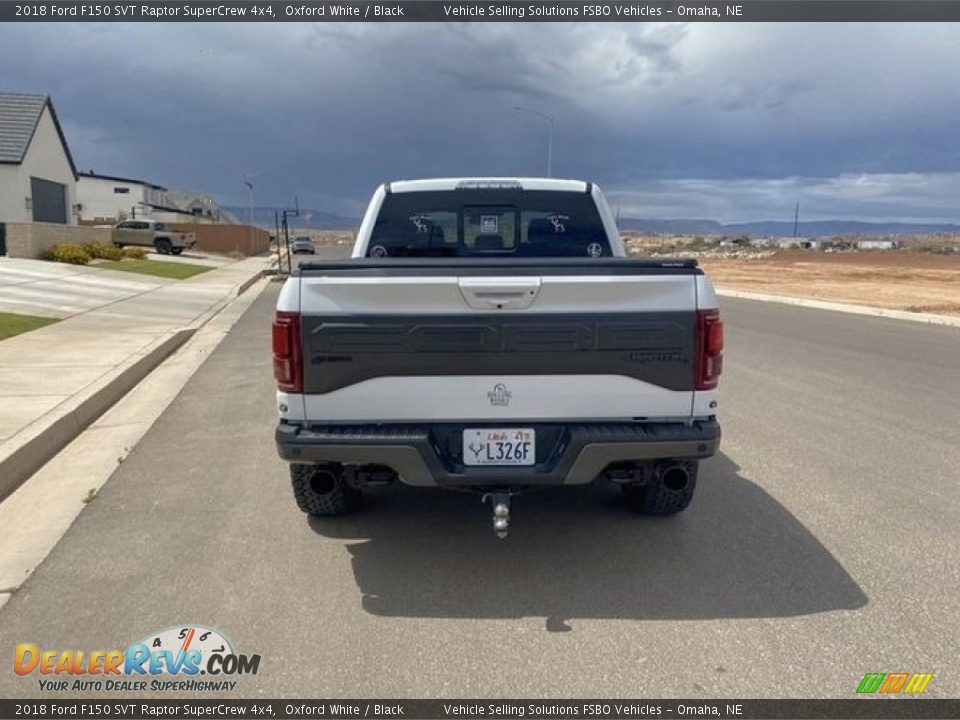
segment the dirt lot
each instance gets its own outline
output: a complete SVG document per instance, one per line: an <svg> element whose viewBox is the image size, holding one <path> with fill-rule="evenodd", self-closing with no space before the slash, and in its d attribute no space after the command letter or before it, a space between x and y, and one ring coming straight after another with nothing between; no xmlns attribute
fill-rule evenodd
<svg viewBox="0 0 960 720"><path fill-rule="evenodd" d="M930 254L903 250L893 251L867 251L844 253L828 253L813 251L779 251L768 257L753 259L723 259L703 256L699 261L719 288L851 303L893 309L954 315L960 315L960 256Z"/></svg>

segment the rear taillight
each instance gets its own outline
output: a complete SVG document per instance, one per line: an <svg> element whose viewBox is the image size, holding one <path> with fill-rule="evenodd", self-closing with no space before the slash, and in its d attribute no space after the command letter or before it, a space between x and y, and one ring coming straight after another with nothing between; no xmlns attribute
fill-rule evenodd
<svg viewBox="0 0 960 720"><path fill-rule="evenodd" d="M301 393L303 388L301 359L302 355L300 324L300 313L293 312L277 311L272 328L272 340L274 375L280 391L293 393Z"/></svg>
<svg viewBox="0 0 960 720"><path fill-rule="evenodd" d="M695 390L708 390L716 388L722 369L724 338L723 325L717 309L697 310L697 364Z"/></svg>

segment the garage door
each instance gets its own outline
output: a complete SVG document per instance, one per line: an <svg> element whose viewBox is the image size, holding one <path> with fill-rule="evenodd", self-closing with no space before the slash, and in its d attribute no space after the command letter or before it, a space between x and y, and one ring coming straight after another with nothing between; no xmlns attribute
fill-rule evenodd
<svg viewBox="0 0 960 720"><path fill-rule="evenodd" d="M31 189L33 216L34 221L66 224L67 220L66 195L66 185L31 176Z"/></svg>

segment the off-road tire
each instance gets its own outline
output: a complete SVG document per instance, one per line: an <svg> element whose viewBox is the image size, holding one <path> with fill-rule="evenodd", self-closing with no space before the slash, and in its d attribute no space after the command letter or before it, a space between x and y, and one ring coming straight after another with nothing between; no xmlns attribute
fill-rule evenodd
<svg viewBox="0 0 960 720"><path fill-rule="evenodd" d="M304 512L313 516L336 516L346 514L359 508L361 497L360 492L345 481L342 465L316 465L290 464L290 473L294 496L298 506Z"/></svg>
<svg viewBox="0 0 960 720"><path fill-rule="evenodd" d="M670 488L669 478L666 483L660 473L654 473L647 483L643 485L621 485L625 504L630 511L647 515L664 516L675 514L684 510L690 505L695 491L698 469L698 461L688 461L680 464L686 467L689 477L685 486L679 489Z"/></svg>
<svg viewBox="0 0 960 720"><path fill-rule="evenodd" d="M154 242L155 249L157 253L162 254L171 254L172 250L172 243L167 239L159 239Z"/></svg>

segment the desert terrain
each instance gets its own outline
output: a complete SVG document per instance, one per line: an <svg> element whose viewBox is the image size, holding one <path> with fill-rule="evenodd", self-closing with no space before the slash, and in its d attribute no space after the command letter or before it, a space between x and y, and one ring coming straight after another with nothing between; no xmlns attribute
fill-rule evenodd
<svg viewBox="0 0 960 720"><path fill-rule="evenodd" d="M890 309L947 315L960 315L960 238L898 237L895 241L904 247L884 250L832 249L785 249L744 244L734 245L711 238L645 235L626 235L624 239L628 254L634 257L648 255L659 256L696 257L720 290L744 291L861 305ZM849 248L854 248L860 238L845 238L841 241Z"/></svg>
<svg viewBox="0 0 960 720"><path fill-rule="evenodd" d="M939 255L906 250L882 250L836 253L828 253L811 250L785 250L754 259L711 257L699 259L719 289L739 290L936 314L960 315L960 255Z"/></svg>

